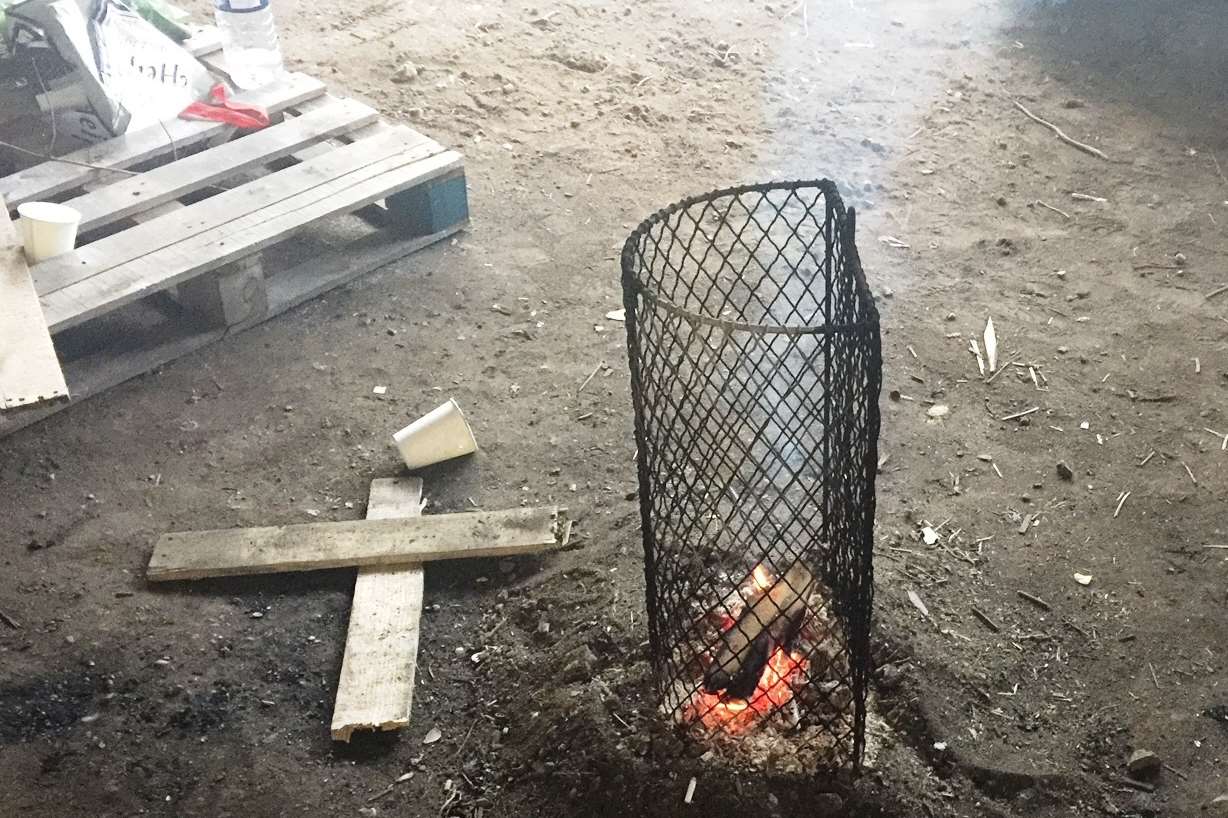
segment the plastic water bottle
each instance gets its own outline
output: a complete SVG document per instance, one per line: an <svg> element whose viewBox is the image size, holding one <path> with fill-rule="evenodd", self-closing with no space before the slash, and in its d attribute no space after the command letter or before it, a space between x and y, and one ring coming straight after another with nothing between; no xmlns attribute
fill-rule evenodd
<svg viewBox="0 0 1228 818"><path fill-rule="evenodd" d="M258 88L278 80L284 72L277 31L270 0L216 0L216 21L221 37L228 73L236 85L242 89Z"/></svg>

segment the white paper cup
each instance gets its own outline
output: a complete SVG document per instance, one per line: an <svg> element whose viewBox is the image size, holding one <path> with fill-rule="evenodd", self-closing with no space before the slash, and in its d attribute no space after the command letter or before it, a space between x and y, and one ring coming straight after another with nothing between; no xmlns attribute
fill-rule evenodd
<svg viewBox="0 0 1228 818"><path fill-rule="evenodd" d="M46 202L27 202L18 206L17 211L19 215L25 253L32 264L74 250L81 213L70 206Z"/></svg>
<svg viewBox="0 0 1228 818"><path fill-rule="evenodd" d="M393 439L406 465L412 470L475 452L477 444L472 431L456 401L452 399L394 434Z"/></svg>

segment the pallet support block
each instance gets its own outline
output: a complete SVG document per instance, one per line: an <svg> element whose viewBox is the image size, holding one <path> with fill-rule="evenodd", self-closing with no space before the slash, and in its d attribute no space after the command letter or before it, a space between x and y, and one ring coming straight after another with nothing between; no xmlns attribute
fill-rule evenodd
<svg viewBox="0 0 1228 818"><path fill-rule="evenodd" d="M467 221L469 217L466 184L463 168L454 172L434 179L412 188L389 196L385 199L390 221L390 226L411 236L422 236L437 233Z"/></svg>
<svg viewBox="0 0 1228 818"><path fill-rule="evenodd" d="M261 262L261 254L257 253L225 265L216 271L179 283L177 301L183 306L196 312L213 325L238 329L254 325L268 317L269 300Z"/></svg>

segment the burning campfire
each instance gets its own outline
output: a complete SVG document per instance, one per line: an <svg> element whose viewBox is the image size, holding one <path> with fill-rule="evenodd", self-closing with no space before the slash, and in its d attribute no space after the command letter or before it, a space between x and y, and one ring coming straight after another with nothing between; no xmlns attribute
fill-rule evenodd
<svg viewBox="0 0 1228 818"><path fill-rule="evenodd" d="M852 730L851 700L846 689L848 663L839 628L828 613L829 593L799 560L778 577L763 562L755 566L746 580L711 610L702 613L695 631L706 643L687 666L693 668L692 678L679 680L675 688L683 705L675 710L679 722L701 732L711 745L735 752L741 759L762 762L786 755L799 758L803 745L829 758L843 751L841 733Z"/></svg>

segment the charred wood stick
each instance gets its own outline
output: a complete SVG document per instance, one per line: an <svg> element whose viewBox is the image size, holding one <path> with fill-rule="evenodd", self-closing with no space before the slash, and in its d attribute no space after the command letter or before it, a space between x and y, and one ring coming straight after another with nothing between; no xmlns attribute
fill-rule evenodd
<svg viewBox="0 0 1228 818"><path fill-rule="evenodd" d="M807 599L815 583L814 577L799 560L742 614L732 627L722 633L715 660L705 674L704 687L709 694L721 691L734 698L747 698L753 693L765 666L775 648L791 641L801 626L807 607Z"/></svg>

